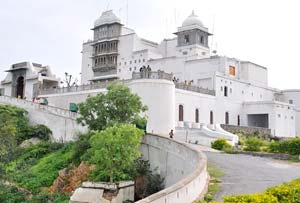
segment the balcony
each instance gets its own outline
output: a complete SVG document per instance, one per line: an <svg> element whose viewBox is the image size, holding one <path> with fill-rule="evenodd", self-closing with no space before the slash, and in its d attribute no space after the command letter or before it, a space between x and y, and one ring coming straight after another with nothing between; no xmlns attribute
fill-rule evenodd
<svg viewBox="0 0 300 203"><path fill-rule="evenodd" d="M93 73L98 72L106 72L113 71L113 70L117 71L117 65L115 64L102 64L94 66L93 65L92 70L95 72Z"/></svg>

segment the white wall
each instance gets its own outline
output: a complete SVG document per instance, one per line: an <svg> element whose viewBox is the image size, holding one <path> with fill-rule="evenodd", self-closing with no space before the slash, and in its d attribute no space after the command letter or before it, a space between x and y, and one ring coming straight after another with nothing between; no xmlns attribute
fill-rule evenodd
<svg viewBox="0 0 300 203"><path fill-rule="evenodd" d="M81 73L81 84L89 84L90 82L89 80L93 78L94 74L92 68L92 59L91 57L93 52L93 48L91 45L91 43L84 43L82 46L82 56Z"/></svg>
<svg viewBox="0 0 300 203"><path fill-rule="evenodd" d="M150 163L151 168L158 168L158 173L165 177L166 188L137 202L138 203L191 203L198 199L203 197L207 190L209 177L206 168L207 161L205 155L201 152L191 148L186 144L162 137L148 134L144 137L141 148L144 159L148 159Z"/></svg>
<svg viewBox="0 0 300 203"><path fill-rule="evenodd" d="M214 111L214 116L215 118L216 110L216 98L213 96L203 94L184 90L178 89L176 89L176 103L174 111L175 111L175 120L178 127L179 115L179 105L183 105L184 109L184 117L183 115L184 122L193 123L195 123L195 110L199 108L199 123L204 123L209 124L210 122L210 111Z"/></svg>
<svg viewBox="0 0 300 203"><path fill-rule="evenodd" d="M173 82L165 80L145 79L141 79L143 80L138 80L132 81L129 85L133 93L137 93L141 98L143 104L147 105L149 109L146 113L148 119L147 124L147 132L167 136L170 130L175 128L175 122L174 124L175 118L174 112L175 100L175 86Z"/></svg>
<svg viewBox="0 0 300 203"><path fill-rule="evenodd" d="M296 90L284 90L283 93L285 101L285 102L289 103L291 99L292 100L292 104L296 106L294 106L295 112L295 117L296 135L298 137L300 137L300 90L294 89Z"/></svg>
<svg viewBox="0 0 300 203"><path fill-rule="evenodd" d="M87 132L87 128L80 125L76 123L77 114L61 108L55 108L50 106L46 106L35 103L21 99L13 98L4 96L0 96L0 103L5 104L13 105L22 108L27 109L29 118L31 124L44 124L52 130L52 136L55 141L63 141L63 142L67 141L74 140L79 133L83 133Z"/></svg>

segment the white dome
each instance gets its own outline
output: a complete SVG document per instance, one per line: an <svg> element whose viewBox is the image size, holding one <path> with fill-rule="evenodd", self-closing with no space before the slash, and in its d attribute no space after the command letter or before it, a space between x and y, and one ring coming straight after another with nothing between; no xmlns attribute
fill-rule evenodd
<svg viewBox="0 0 300 203"><path fill-rule="evenodd" d="M184 27L194 25L198 25L202 27L204 27L203 24L197 15L194 14L194 10L191 15L183 22L182 27Z"/></svg>
<svg viewBox="0 0 300 203"><path fill-rule="evenodd" d="M99 18L95 21L94 26L95 27L97 27L101 25L108 24L117 23L121 23L121 20L114 14L112 10L107 11L103 12Z"/></svg>

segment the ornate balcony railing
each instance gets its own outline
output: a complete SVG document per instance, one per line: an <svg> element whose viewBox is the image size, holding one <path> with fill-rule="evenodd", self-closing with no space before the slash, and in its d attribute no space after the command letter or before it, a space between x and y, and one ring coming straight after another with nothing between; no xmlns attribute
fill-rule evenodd
<svg viewBox="0 0 300 203"><path fill-rule="evenodd" d="M143 71L139 72L133 72L132 75L132 79L126 80L104 81L100 81L92 84L76 86L48 89L42 89L40 92L41 95L56 94L72 92L86 91L91 90L97 89L101 89L105 88L110 84L116 81L126 85L127 84L133 80L144 79L162 79L172 81L174 82L176 88L199 93L215 96L215 91L195 86L191 85L193 84L182 83L175 81L174 80L173 74L166 73L163 71Z"/></svg>

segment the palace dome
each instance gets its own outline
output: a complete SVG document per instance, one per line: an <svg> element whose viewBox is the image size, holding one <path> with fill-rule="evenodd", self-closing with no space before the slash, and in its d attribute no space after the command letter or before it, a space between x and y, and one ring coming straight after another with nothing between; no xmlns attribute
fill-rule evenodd
<svg viewBox="0 0 300 203"><path fill-rule="evenodd" d="M103 12L99 18L95 21L94 26L95 27L97 27L101 25L107 24L118 23L120 24L121 22L121 20L114 14L112 10L108 10L108 11Z"/></svg>
<svg viewBox="0 0 300 203"><path fill-rule="evenodd" d="M197 25L203 27L204 27L203 24L197 15L194 14L194 10L191 15L185 20L184 21L182 25L182 27L185 27L193 25Z"/></svg>

